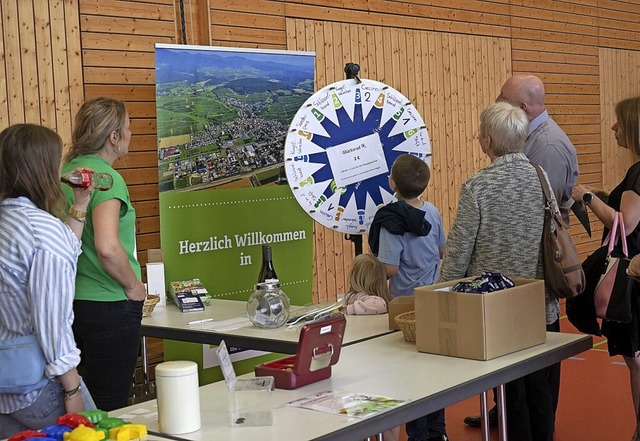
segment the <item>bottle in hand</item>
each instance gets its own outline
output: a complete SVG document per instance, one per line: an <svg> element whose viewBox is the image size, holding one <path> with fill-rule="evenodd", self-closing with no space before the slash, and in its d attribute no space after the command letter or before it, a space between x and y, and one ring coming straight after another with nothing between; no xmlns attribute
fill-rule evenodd
<svg viewBox="0 0 640 441"><path fill-rule="evenodd" d="M72 187L81 188L85 188L93 183L94 189L103 191L108 190L113 186L113 179L111 175L107 173L94 173L87 171L82 171L74 170L61 176L61 181Z"/></svg>
<svg viewBox="0 0 640 441"><path fill-rule="evenodd" d="M262 245L262 264L258 279L258 283L278 281L278 277L274 268L272 258L272 251L270 245Z"/></svg>

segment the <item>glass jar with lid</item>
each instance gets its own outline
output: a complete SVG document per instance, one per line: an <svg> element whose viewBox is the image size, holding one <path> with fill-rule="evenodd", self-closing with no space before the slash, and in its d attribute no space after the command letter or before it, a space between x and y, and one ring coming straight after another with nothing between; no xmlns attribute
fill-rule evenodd
<svg viewBox="0 0 640 441"><path fill-rule="evenodd" d="M281 290L279 281L275 280L268 280L261 283L257 283L254 288L254 291L248 299L246 308L249 319L255 326L263 328L277 328L283 326L288 320L290 313L290 301L287 295Z"/></svg>

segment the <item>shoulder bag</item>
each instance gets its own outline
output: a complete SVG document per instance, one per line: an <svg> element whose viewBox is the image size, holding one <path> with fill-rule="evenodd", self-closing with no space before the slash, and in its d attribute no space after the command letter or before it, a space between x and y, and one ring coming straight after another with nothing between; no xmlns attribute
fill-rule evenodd
<svg viewBox="0 0 640 441"><path fill-rule="evenodd" d="M611 229L602 246L608 245L606 264L594 291L594 303L597 317L612 321L627 323L631 321L631 298L634 281L626 274L629 263L625 228L622 213L617 211ZM622 253L613 250L619 236L621 240Z"/></svg>
<svg viewBox="0 0 640 441"><path fill-rule="evenodd" d="M0 394L25 394L34 390L40 389L46 385L49 380L45 375L45 371L46 361L43 352L35 335L28 335L15 338L0 340Z"/></svg>
<svg viewBox="0 0 640 441"><path fill-rule="evenodd" d="M583 292L585 285L585 276L576 248L568 231L568 227L562 219L558 206L552 199L550 185L541 168L537 164L532 164L538 174L545 198L545 213L543 229L542 246L544 273L545 285L549 293L557 298L572 298Z"/></svg>
<svg viewBox="0 0 640 441"><path fill-rule="evenodd" d="M594 291L606 264L607 254L607 247L599 247L585 259L582 265L586 280L584 292L576 297L566 299L566 314L568 319L579 331L584 333L598 336L602 336L600 324L596 316L594 301Z"/></svg>

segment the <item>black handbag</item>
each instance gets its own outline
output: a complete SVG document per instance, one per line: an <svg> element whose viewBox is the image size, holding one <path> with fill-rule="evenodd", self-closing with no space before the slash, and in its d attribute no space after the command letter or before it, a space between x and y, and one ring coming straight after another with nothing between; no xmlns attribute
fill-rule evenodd
<svg viewBox="0 0 640 441"><path fill-rule="evenodd" d="M608 251L607 247L600 247L587 257L582 264L586 279L584 292L577 296L566 300L566 312L568 319L574 327L583 333L602 337L602 333L597 319L593 295L596 286L606 265Z"/></svg>
<svg viewBox="0 0 640 441"><path fill-rule="evenodd" d="M627 268L629 264L626 235L622 213L618 212L614 220L613 225L603 245L608 245L606 263L594 292L594 301L597 317L608 320L624 323L628 323L632 320L631 311L631 298L635 282L627 274ZM614 250L614 244L619 236L621 240L622 254Z"/></svg>

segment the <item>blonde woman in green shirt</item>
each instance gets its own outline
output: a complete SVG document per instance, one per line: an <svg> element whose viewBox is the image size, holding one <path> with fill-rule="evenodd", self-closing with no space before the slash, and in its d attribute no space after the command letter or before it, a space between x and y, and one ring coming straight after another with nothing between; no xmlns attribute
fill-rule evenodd
<svg viewBox="0 0 640 441"><path fill-rule="evenodd" d="M146 294L141 278L140 266L135 255L135 213L125 181L113 167L113 162L127 154L131 137L129 116L123 103L109 98L97 98L84 103L76 115L71 147L64 160L63 173L82 167L112 175L114 184L110 190L92 192L86 215L86 223L82 238L82 253L78 261L73 330L77 345L81 352L81 362L78 368L99 409L108 411L126 406L139 348L142 307ZM72 191L70 187L62 185L70 206Z"/></svg>

